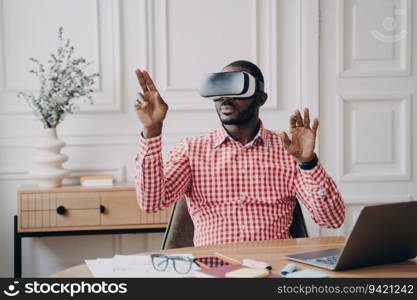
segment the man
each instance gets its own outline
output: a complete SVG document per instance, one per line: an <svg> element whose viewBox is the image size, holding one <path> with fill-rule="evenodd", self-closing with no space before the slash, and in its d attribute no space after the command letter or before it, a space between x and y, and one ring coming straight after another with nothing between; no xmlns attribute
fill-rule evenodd
<svg viewBox="0 0 417 300"><path fill-rule="evenodd" d="M291 238L289 230L295 205L295 195L306 207L317 224L330 228L338 228L343 223L345 207L342 199L333 180L328 176L320 164L314 152L318 123L316 118L310 128L309 110L304 108L304 119L298 109L290 116L291 138L285 133L277 134L264 128L259 116L259 109L267 99L267 95L262 89L264 80L261 72L257 66L247 61L236 61L223 68L223 72L243 71L252 75L260 83L252 98L243 100L225 96L214 100L215 107L221 122L219 128L203 136L182 139L169 153L168 161L163 165L161 153L161 136L164 119L168 110L168 106L161 97L147 71L135 70L143 93L138 94L140 99L135 106L136 113L144 127L136 160L136 174L135 179L138 203L145 212L155 212L168 207L185 194L190 214L195 226L194 242L196 246L226 243L233 242Z"/></svg>

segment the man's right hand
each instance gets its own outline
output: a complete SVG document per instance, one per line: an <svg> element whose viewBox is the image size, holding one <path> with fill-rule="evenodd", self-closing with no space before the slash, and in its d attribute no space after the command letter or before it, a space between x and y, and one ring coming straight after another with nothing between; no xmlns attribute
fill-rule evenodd
<svg viewBox="0 0 417 300"><path fill-rule="evenodd" d="M135 107L136 113L140 121L144 125L143 135L145 138L149 138L157 136L161 134L163 122L166 116L168 110L168 106L162 98L159 93L154 84L152 79L146 71L141 71L140 69L136 69L136 75L138 79L140 85L142 89L142 93L138 93L138 99L134 107Z"/></svg>

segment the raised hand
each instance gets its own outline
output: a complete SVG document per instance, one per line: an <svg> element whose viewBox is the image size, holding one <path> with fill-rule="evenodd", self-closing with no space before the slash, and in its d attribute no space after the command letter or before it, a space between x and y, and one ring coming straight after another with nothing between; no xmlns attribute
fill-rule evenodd
<svg viewBox="0 0 417 300"><path fill-rule="evenodd" d="M291 139L284 131L284 145L287 151L301 162L306 162L312 160L314 156L314 152L316 136L319 123L318 119L315 117L312 128L310 128L310 120L309 111L306 107L304 110L304 121L299 110L297 110L291 115L290 120L290 129Z"/></svg>
<svg viewBox="0 0 417 300"><path fill-rule="evenodd" d="M159 93L155 86L153 81L147 72L136 69L136 74L143 93L138 93L138 97L137 101L134 106L139 120L143 124L144 128L144 137L147 138L154 136L159 135L162 129L162 125L165 118L168 110L168 106L162 98Z"/></svg>

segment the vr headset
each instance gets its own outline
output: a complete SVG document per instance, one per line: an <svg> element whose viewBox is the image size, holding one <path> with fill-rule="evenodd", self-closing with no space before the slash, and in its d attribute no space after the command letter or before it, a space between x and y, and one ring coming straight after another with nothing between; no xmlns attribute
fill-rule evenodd
<svg viewBox="0 0 417 300"><path fill-rule="evenodd" d="M205 98L211 100L216 100L222 97L227 97L236 98L242 100L252 98L257 91L264 91L264 83L256 80L254 76L246 72L240 71L235 72L230 72L208 73L203 79L200 88L200 95Z"/></svg>

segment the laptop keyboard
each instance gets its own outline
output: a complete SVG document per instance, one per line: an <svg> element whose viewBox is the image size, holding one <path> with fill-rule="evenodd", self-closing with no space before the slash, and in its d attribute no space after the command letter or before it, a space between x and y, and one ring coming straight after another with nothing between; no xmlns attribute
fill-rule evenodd
<svg viewBox="0 0 417 300"><path fill-rule="evenodd" d="M322 264L329 265L336 265L337 262L340 256L341 255L333 255L331 256L322 257L311 259L309 259L309 261Z"/></svg>

